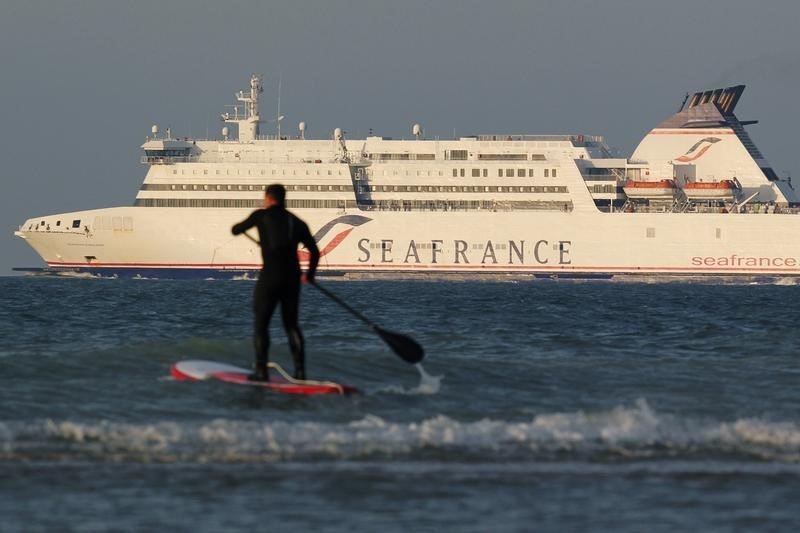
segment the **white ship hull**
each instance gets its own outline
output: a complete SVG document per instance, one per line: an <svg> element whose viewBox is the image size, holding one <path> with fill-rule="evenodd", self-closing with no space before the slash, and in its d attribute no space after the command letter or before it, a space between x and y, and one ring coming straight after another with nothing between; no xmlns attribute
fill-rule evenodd
<svg viewBox="0 0 800 533"><path fill-rule="evenodd" d="M600 138L578 136L487 136L445 140L394 140L377 137L346 141L338 128L330 140L259 139L257 105L260 81L254 76L250 93L238 93L248 109L225 120L239 124L239 139L218 141L182 140L155 135L143 145L148 172L134 206L50 215L29 219L15 232L37 251L51 271L166 277L228 277L254 274L261 266L257 245L244 237L234 237L229 229L260 205L265 184L279 182L288 187L289 208L309 224L322 252L320 272L362 274L476 274L570 276L663 275L800 276L800 217L792 184L777 179L732 112L744 86L699 93L677 113L649 132L630 159L612 159ZM672 202L639 196L623 187L638 182L643 190L664 181L695 179L699 176L736 180L743 202L720 205L677 198Z"/></svg>
<svg viewBox="0 0 800 533"><path fill-rule="evenodd" d="M761 215L646 213L465 213L435 212L416 217L403 212L343 212L335 210L295 210L315 232L331 221L341 220L319 239L322 272L422 273L473 272L502 274L589 275L605 274L714 275L743 275L800 276L800 217L793 215ZM230 227L247 216L249 210L173 209L124 207L67 214L62 217L90 219L96 215L131 216L136 221L132 231L98 230L66 232L28 232L23 236L52 269L113 275L127 274L163 277L192 276L228 277L256 271L261 267L258 247L247 238L231 236ZM347 220L355 216L365 219L357 227Z"/></svg>

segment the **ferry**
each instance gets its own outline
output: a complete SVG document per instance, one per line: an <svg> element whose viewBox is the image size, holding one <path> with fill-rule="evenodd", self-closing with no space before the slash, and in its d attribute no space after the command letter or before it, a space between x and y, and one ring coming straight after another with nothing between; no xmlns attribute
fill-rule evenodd
<svg viewBox="0 0 800 533"><path fill-rule="evenodd" d="M685 98L679 110L647 133L629 158L614 156L600 136L580 134L562 135L493 134L446 139L425 137L422 127L415 123L407 140L371 135L363 139L348 139L340 127L319 139L308 139L303 121L292 135L279 134L262 136L259 101L263 93L262 78L253 74L248 89L236 93L236 103L222 117L221 137L213 140L179 137L154 125L142 149L147 173L132 205L30 217L14 232L38 253L46 265L19 271L110 276L225 278L254 277L261 267L259 250L251 240L231 235L231 226L262 205L265 186L279 182L287 187L287 207L308 223L321 249L320 273L341 276L476 276L585 277L652 276L800 276L800 204L790 178L779 179L744 129L755 121L740 121L733 112L745 88L741 85L698 92Z"/></svg>

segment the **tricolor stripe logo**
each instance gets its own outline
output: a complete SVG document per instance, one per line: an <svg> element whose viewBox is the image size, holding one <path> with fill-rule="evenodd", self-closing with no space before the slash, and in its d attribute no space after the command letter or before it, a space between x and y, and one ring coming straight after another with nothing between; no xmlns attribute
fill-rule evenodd
<svg viewBox="0 0 800 533"><path fill-rule="evenodd" d="M342 224L345 228L334 234L331 239L327 241L326 245L320 247L320 257L327 255L339 246L355 228L373 220L367 217L359 215L346 215L335 218L327 223L314 234L314 240L321 246L323 239L337 226ZM310 255L308 251L304 250L299 250L298 254L300 261L308 261Z"/></svg>
<svg viewBox="0 0 800 533"><path fill-rule="evenodd" d="M720 138L712 137L706 137L696 143L682 156L675 158L675 161L683 163L687 163L698 159L708 151L710 147L721 140Z"/></svg>

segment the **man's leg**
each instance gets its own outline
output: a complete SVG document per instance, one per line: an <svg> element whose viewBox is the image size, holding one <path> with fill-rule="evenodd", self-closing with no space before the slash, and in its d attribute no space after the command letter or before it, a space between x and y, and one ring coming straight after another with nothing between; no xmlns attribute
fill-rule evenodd
<svg viewBox="0 0 800 533"><path fill-rule="evenodd" d="M268 374L267 365L268 361L268 352L270 344L269 329L269 323L279 300L278 296L270 288L267 284L259 280L256 285L254 292L254 346L255 354L254 373L252 377L257 380L268 380Z"/></svg>
<svg viewBox="0 0 800 533"><path fill-rule="evenodd" d="M282 319L288 338L293 359L294 367L294 378L303 380L305 377L305 364L304 339L298 322L300 287L299 283L295 286L286 287L281 303Z"/></svg>

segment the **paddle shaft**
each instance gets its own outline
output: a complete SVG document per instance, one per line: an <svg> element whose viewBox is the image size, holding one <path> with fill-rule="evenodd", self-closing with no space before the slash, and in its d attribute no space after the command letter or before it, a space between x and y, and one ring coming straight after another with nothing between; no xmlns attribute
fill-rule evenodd
<svg viewBox="0 0 800 533"><path fill-rule="evenodd" d="M369 326L400 358L409 363L415 364L421 361L424 357L424 349L415 340L408 336L389 331L379 327L336 295L330 291L310 280L310 284L354 316ZM260 245L259 241L244 231L244 235L256 244Z"/></svg>
<svg viewBox="0 0 800 533"><path fill-rule="evenodd" d="M419 363L424 357L424 348L416 341L410 337L405 335L383 329L372 322L363 315L354 309L330 291L319 285L312 282L311 284L321 292L350 313L369 326L392 350L395 354L408 363L415 364Z"/></svg>
<svg viewBox="0 0 800 533"><path fill-rule="evenodd" d="M359 312L354 309L348 304L342 300L336 295L325 288L317 284L312 282L313 286L343 308L369 326L374 330L378 327L372 322Z"/></svg>

